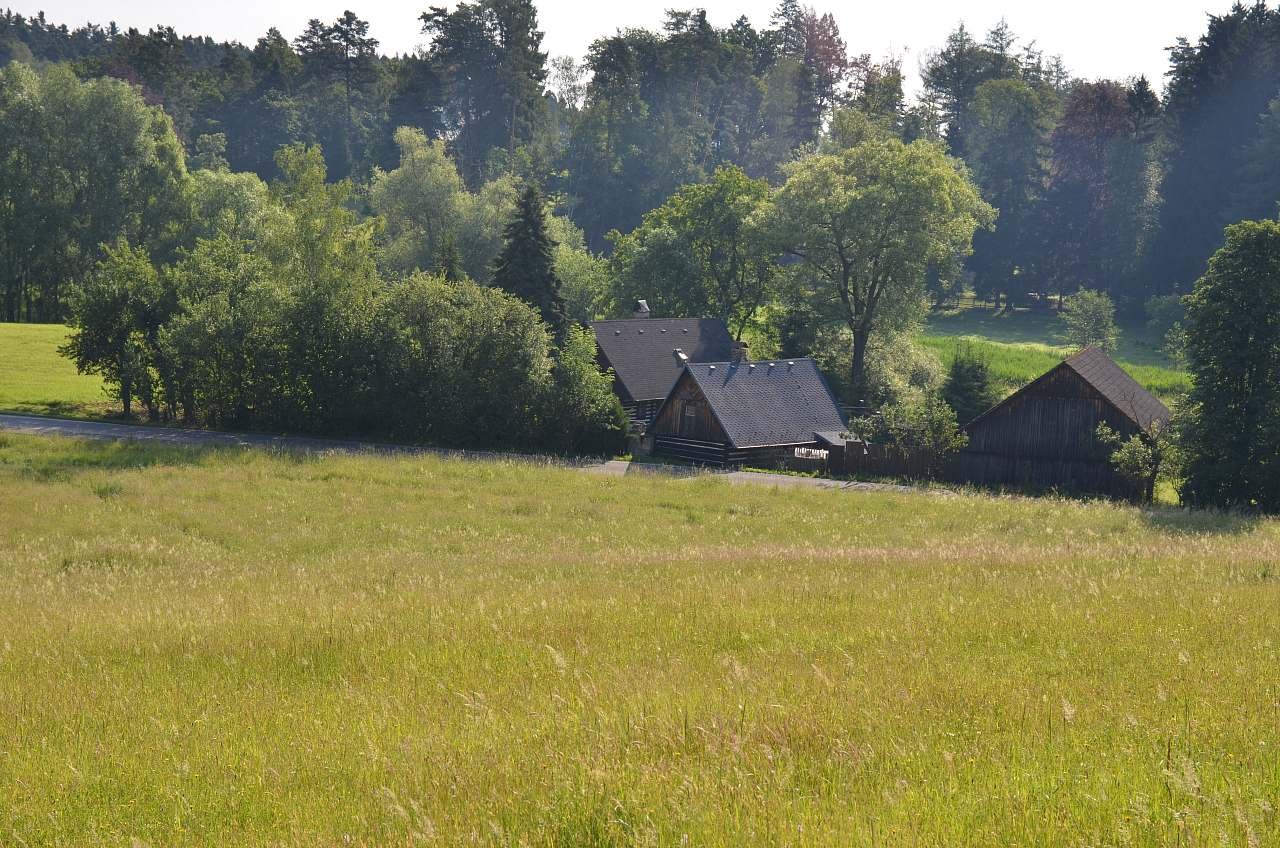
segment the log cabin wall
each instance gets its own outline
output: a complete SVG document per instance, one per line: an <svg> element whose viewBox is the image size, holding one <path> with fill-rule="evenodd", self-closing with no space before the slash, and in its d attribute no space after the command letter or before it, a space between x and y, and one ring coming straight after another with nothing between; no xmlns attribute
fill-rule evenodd
<svg viewBox="0 0 1280 848"><path fill-rule="evenodd" d="M972 454L989 454L1019 460L1045 460L1061 462L1108 462L1111 449L1097 440L1096 429L1103 421L1125 437L1138 431L1133 422L1069 368L1059 367L965 428L970 441L964 452Z"/></svg>
<svg viewBox="0 0 1280 848"><path fill-rule="evenodd" d="M680 378L667 403L658 414L652 429L655 435L676 437L680 439L728 445L729 439L717 421L705 397L687 374Z"/></svg>

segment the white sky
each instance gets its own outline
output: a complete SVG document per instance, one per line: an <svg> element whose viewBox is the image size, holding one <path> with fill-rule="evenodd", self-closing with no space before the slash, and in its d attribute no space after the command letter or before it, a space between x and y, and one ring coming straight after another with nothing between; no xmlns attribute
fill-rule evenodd
<svg viewBox="0 0 1280 848"><path fill-rule="evenodd" d="M1061 54L1072 74L1087 78L1124 78L1144 72L1159 91L1167 65L1166 49L1179 35L1195 40L1204 30L1207 13L1226 13L1232 0L1076 0L1072 2L997 0L915 0L909 3L854 3L847 0L808 0L819 12L832 11L852 52L902 56L909 88L915 89L920 54L941 45L948 32L962 20L979 35L1004 16L1022 39L1033 39L1046 54ZM431 4L442 5L445 0L205 0L199 3L158 0L4 0L15 11L30 15L42 9L54 23L116 22L123 28L170 24L180 32L238 40L250 45L272 25L292 39L311 17L331 21L349 7L371 23L372 35L381 41L383 53L408 52L424 42L418 17ZM743 13L758 27L766 26L777 0L704 0L700 2L575 2L571 0L537 0L540 25L546 34L543 47L552 54L582 56L593 39L624 27L658 27L665 8L705 7L714 26L726 26Z"/></svg>

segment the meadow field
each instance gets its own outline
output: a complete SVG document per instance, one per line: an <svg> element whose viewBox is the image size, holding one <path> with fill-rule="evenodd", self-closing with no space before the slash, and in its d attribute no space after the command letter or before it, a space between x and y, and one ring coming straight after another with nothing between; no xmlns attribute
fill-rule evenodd
<svg viewBox="0 0 1280 848"><path fill-rule="evenodd" d="M556 467L414 458L274 455L0 436L0 845L484 845L537 846L1266 845L1280 842L1280 523L1096 503L939 493L782 491L703 478L599 477Z"/></svg>
<svg viewBox="0 0 1280 848"><path fill-rule="evenodd" d="M78 374L73 363L57 353L58 347L65 343L69 330L62 325L0 323L0 411L55 415L66 417L101 417L113 410L99 377Z"/></svg>
<svg viewBox="0 0 1280 848"><path fill-rule="evenodd" d="M928 320L922 344L936 353L945 365L960 344L970 344L989 358L992 376L1003 394L1011 393L1050 369L1073 351L1059 339L1062 324L1056 314L1023 310L999 312L979 306L967 306L961 309L931 314ZM1114 357L1139 383L1166 402L1190 389L1189 375L1169 361L1160 349L1160 340L1150 338L1143 324L1121 326L1120 343Z"/></svg>

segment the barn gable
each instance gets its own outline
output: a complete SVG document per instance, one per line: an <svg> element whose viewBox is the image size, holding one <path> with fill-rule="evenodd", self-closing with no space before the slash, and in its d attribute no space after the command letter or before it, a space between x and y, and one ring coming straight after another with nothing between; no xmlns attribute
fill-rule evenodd
<svg viewBox="0 0 1280 848"><path fill-rule="evenodd" d="M1154 423L1168 421L1170 411L1100 349L1092 347L1079 352L1013 394L965 426L971 445L997 441L988 447L996 449L1002 441L1006 450L1037 455L1097 455L1095 432L1098 424L1105 422L1122 433L1145 431ZM1010 417L1019 418L1017 428L1009 429Z"/></svg>
<svg viewBox="0 0 1280 848"><path fill-rule="evenodd" d="M983 485L1012 485L1041 489L1126 495L1133 486L1110 465L1111 448L1096 437L1099 424L1105 423L1125 437L1146 430L1152 423L1168 420L1168 409L1101 351L1092 347L1072 356L963 427L969 442L951 464L950 476L959 481Z"/></svg>

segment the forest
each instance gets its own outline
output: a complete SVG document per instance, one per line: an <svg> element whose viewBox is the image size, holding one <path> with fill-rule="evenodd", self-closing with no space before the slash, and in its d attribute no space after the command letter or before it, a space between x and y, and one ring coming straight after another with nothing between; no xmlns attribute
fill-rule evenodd
<svg viewBox="0 0 1280 848"><path fill-rule="evenodd" d="M966 293L997 307L1059 308L1075 293L1182 334L1179 355L1198 350L1185 336L1190 293L1234 223L1276 217L1280 186L1280 12L1259 1L1207 16L1207 31L1171 46L1166 79L1081 79L1002 20L980 35L963 23L921 60L919 92L908 98L899 60L850 53L832 14L782 0L766 22L713 26L702 9L669 11L660 31L632 29L598 37L584 57L548 56L533 0L476 0L419 14L425 47L410 55L383 55L368 23L350 10L334 21L313 20L293 40L272 28L251 46L173 31L68 26L5 10L0 28L0 321L69 322L80 328L65 352L156 418L465 443L480 441L608 451L625 431L580 325L647 300L656 314L719 315L756 355L814 355L845 402L878 406L901 399L903 385L937 389L937 365L910 340L928 310Z"/></svg>
<svg viewBox="0 0 1280 848"><path fill-rule="evenodd" d="M269 182L280 178L277 150L298 143L321 148L330 181L352 180L351 208L381 222L381 262L391 272L440 267L444 242L476 281L487 282L498 231L512 204L514 182L536 182L552 201L578 317L610 311L612 290L600 260L684 185L703 183L724 167L778 186L786 165L829 138L837 114L853 111L873 127L906 141L936 139L967 166L984 199L999 211L999 225L979 232L964 268L975 290L989 298L1023 299L1031 292L1065 295L1081 287L1108 292L1123 309L1140 311L1149 296L1189 291L1230 222L1274 216L1280 179L1272 165L1280 146L1280 13L1258 2L1209 17L1207 32L1173 45L1165 82L1075 79L1063 58L1044 56L1002 21L981 37L962 24L922 62L920 95L908 101L897 62L850 54L832 16L783 0L764 27L741 18L724 30L713 27L702 10L670 11L661 31L630 30L598 38L584 58L547 56L531 0L479 0L420 14L426 48L416 55L383 56L368 24L351 11L334 21L314 20L292 41L273 28L250 46L159 28L144 32L101 25L75 28L7 11L0 14L0 63L40 68L40 91L9 69L0 101L4 138L0 271L7 320L62 318L60 287L78 276L119 235L170 244L148 216L174 227L174 191L196 171L224 168ZM123 80L169 120L146 130L154 152L123 136L91 139L99 155L76 149L90 134L60 132L59 122L126 132L130 96L106 87L59 106L59 71L81 80ZM160 121L154 111L133 111L131 124ZM64 197L51 171L66 170ZM22 229L41 221L38 241ZM956 282L935 272L935 288Z"/></svg>

